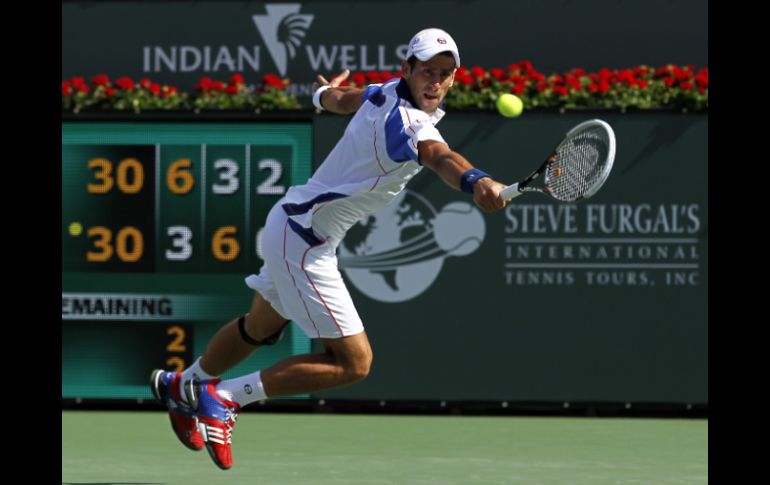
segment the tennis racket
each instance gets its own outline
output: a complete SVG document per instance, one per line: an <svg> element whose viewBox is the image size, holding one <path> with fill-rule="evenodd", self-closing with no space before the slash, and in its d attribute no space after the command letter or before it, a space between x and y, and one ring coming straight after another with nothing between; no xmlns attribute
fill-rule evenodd
<svg viewBox="0 0 770 485"><path fill-rule="evenodd" d="M526 192L539 192L564 202L573 202L590 197L596 193L608 178L614 160L616 148L614 132L608 123L598 119L581 122L569 131L542 165L524 180L509 186L501 192L501 196L506 202ZM539 180L543 182L539 187L532 184Z"/></svg>

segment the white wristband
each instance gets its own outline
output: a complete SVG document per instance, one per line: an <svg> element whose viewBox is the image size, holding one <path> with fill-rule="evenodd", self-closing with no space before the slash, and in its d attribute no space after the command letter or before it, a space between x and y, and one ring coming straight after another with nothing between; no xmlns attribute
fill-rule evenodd
<svg viewBox="0 0 770 485"><path fill-rule="evenodd" d="M323 110L325 109L321 104L320 97L321 99L321 94L325 91L331 88L331 86L329 85L324 85L317 89L314 94L313 97L312 101L314 105L315 106L319 109Z"/></svg>

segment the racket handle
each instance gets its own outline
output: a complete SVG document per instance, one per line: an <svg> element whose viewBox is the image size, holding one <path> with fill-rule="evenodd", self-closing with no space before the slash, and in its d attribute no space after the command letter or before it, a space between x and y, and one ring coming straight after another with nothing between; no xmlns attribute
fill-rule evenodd
<svg viewBox="0 0 770 485"><path fill-rule="evenodd" d="M514 183L501 191L500 196L503 200L508 201L522 194L518 189L520 184Z"/></svg>

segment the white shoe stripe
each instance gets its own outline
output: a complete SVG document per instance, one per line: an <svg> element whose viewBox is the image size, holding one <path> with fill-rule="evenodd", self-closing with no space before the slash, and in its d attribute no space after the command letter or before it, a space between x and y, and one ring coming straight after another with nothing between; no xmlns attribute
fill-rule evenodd
<svg viewBox="0 0 770 485"><path fill-rule="evenodd" d="M214 438L210 438L209 437L208 442L212 442L217 443L223 445L225 445L225 442L222 440Z"/></svg>

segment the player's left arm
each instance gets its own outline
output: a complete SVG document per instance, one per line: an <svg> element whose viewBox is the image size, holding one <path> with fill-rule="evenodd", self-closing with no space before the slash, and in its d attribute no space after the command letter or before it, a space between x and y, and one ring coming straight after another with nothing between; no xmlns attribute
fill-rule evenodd
<svg viewBox="0 0 770 485"><path fill-rule="evenodd" d="M313 92L317 93L318 89L325 86L329 87L318 94L314 94L323 109L339 114L349 114L358 110L363 103L362 96L364 89L350 86L339 86L350 74L350 70L345 70L328 81L320 74L317 76L317 80L313 85Z"/></svg>
<svg viewBox="0 0 770 485"><path fill-rule="evenodd" d="M474 201L476 205L486 212L491 212L504 208L506 203L500 196L500 192L507 186L496 181L490 176L477 177L478 172L474 172L474 167L465 157L449 148L445 143L433 140L425 140L419 142L417 146L420 163L438 174L445 183L456 190L472 190Z"/></svg>

